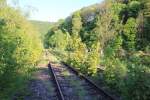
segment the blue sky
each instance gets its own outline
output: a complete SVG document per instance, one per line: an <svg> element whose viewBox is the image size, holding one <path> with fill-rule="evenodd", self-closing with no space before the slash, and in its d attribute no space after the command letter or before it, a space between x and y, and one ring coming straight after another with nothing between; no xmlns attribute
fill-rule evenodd
<svg viewBox="0 0 150 100"><path fill-rule="evenodd" d="M30 13L30 17L29 18L33 20L39 20L44 21L55 22L60 19L65 18L71 14L73 12L84 7L91 5L92 4L99 3L103 0L8 0L8 4L13 5L15 4L14 1L18 3L16 4L19 5L23 10L28 12L30 11L33 13Z"/></svg>

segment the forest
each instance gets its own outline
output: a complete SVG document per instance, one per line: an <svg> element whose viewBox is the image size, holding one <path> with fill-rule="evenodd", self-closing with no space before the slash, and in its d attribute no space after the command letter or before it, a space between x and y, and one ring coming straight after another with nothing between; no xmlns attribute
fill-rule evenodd
<svg viewBox="0 0 150 100"><path fill-rule="evenodd" d="M49 52L57 57L63 62L73 67L83 74L93 79L98 85L102 85L106 86L108 90L120 96L122 100L150 100L150 0L104 0L103 2L86 7L83 8L74 12L69 16L65 19L62 19L57 22L48 24L47 22L45 26L39 24L38 27L44 26L44 33L40 32L36 29L32 23L37 24L38 22L32 22L26 19L19 10L8 6L5 0L0 0L0 98L8 98L6 97L15 94L11 92L15 90L19 91L18 89L12 87L20 86L20 90L23 86L18 84L26 84L24 81L28 80L32 71L34 71L35 67L39 60L44 50L48 50Z"/></svg>

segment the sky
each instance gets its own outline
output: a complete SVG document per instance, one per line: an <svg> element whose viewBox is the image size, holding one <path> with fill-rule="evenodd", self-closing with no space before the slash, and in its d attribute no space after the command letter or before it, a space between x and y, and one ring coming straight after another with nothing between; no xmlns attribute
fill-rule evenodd
<svg viewBox="0 0 150 100"><path fill-rule="evenodd" d="M96 3L99 3L103 0L8 0L8 4L14 7L18 7L18 6L23 9L24 12L32 12L29 15L29 19L34 20L47 21L51 22L55 22L59 20L59 19L63 19L70 15L73 12L82 8Z"/></svg>

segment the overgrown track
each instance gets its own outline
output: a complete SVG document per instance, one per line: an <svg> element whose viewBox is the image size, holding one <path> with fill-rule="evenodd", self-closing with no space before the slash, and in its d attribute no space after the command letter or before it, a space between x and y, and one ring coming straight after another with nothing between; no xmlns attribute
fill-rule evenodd
<svg viewBox="0 0 150 100"><path fill-rule="evenodd" d="M57 64L49 63L48 66L51 71L53 75L52 74L55 84L56 84L57 92L58 95L60 100L116 100L116 99L112 97L112 96L105 92L96 85L91 81L89 79L82 75L79 76L77 71L71 67L65 64Z"/></svg>
<svg viewBox="0 0 150 100"><path fill-rule="evenodd" d="M102 89L98 86L92 81L82 74L81 73L79 77L85 80L86 80L87 84L88 82L90 86L94 88L96 88L94 89L98 91L96 92L98 92L106 97L110 100L118 100L118 99L114 97ZM79 72L75 69L67 64L63 62L61 63L63 64L70 69L77 75L79 75Z"/></svg>
<svg viewBox="0 0 150 100"><path fill-rule="evenodd" d="M53 79L54 79L54 83L55 83L58 96L59 99L61 100L65 100L61 90L60 87L60 86L57 79L56 75L50 64L49 62L48 67L51 72Z"/></svg>

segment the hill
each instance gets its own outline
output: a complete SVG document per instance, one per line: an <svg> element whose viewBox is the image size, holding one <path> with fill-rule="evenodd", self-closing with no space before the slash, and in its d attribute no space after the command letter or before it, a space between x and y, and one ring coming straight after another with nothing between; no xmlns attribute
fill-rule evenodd
<svg viewBox="0 0 150 100"><path fill-rule="evenodd" d="M54 23L48 22L44 21L46 22L42 21L30 20L30 21L37 30L42 39L44 38L44 36L48 31L52 25Z"/></svg>

